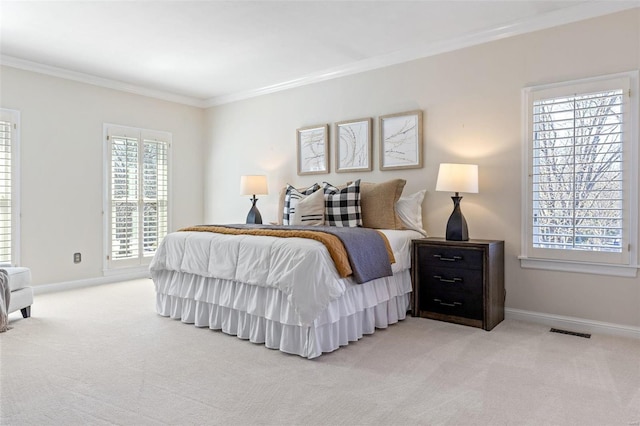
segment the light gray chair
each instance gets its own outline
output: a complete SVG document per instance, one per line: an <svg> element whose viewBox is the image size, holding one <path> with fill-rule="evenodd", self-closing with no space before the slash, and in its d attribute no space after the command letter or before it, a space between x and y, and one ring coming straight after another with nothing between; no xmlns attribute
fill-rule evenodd
<svg viewBox="0 0 640 426"><path fill-rule="evenodd" d="M31 286L31 272L29 268L23 267L4 267L3 269L7 272L9 283L10 293L11 291L8 313L11 313L20 309L24 319L31 316L31 306L33 303L33 290Z"/></svg>

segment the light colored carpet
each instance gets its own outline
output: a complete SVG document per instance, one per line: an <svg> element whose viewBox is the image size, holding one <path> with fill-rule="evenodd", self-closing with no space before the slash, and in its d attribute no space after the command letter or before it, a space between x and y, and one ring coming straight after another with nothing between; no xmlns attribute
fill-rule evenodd
<svg viewBox="0 0 640 426"><path fill-rule="evenodd" d="M411 318L312 361L282 353L217 332L158 316L155 312L153 284L149 279L36 296L31 319L22 320L18 311L10 316L13 329L0 335L0 425L138 425L249 424L510 425L640 425L640 340L597 335L589 339L552 333L545 326L505 320L491 332L427 319Z"/></svg>

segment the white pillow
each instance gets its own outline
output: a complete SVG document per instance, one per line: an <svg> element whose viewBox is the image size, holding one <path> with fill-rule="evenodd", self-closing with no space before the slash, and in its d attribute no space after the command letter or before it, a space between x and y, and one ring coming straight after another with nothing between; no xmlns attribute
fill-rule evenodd
<svg viewBox="0 0 640 426"><path fill-rule="evenodd" d="M396 203L395 207L397 215L399 216L404 226L408 229L414 230L421 233L426 237L428 236L426 232L423 228L422 217L422 204L426 191L427 190L422 190L410 195L401 197Z"/></svg>
<svg viewBox="0 0 640 426"><path fill-rule="evenodd" d="M295 210L293 213L291 221L291 225L300 225L313 226L324 225L325 199L323 191L319 190L309 195L298 200Z"/></svg>

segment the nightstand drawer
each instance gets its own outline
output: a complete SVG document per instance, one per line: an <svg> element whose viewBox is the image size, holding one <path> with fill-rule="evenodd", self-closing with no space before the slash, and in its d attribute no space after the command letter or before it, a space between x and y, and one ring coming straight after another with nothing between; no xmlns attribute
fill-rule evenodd
<svg viewBox="0 0 640 426"><path fill-rule="evenodd" d="M445 294L451 292L463 292L472 294L476 294L482 297L483 289L483 275L481 270L445 268L441 267L435 267L423 272L421 279L423 286L438 294Z"/></svg>
<svg viewBox="0 0 640 426"><path fill-rule="evenodd" d="M482 269L483 265L483 252L480 250L466 249L462 249L455 247L422 246L418 252L418 260L422 265L431 266L441 266L464 269Z"/></svg>
<svg viewBox="0 0 640 426"><path fill-rule="evenodd" d="M429 271L427 276L422 278L422 286L423 290L420 295L419 311L427 311L473 319L482 319L483 307L483 278L482 271L476 270L457 270L450 268L434 268Z"/></svg>
<svg viewBox="0 0 640 426"><path fill-rule="evenodd" d="M482 297L473 297L469 295L461 294L457 294L446 298L442 297L431 297L422 304L421 309L424 311L465 318L479 320L483 320L483 310Z"/></svg>

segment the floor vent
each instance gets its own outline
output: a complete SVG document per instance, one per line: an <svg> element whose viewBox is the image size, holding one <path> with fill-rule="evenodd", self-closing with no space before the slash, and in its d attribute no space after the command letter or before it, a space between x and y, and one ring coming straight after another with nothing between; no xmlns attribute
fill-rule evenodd
<svg viewBox="0 0 640 426"><path fill-rule="evenodd" d="M550 331L551 332L557 333L570 335L585 338L590 338L591 334L575 332L571 331L553 328L551 328Z"/></svg>

